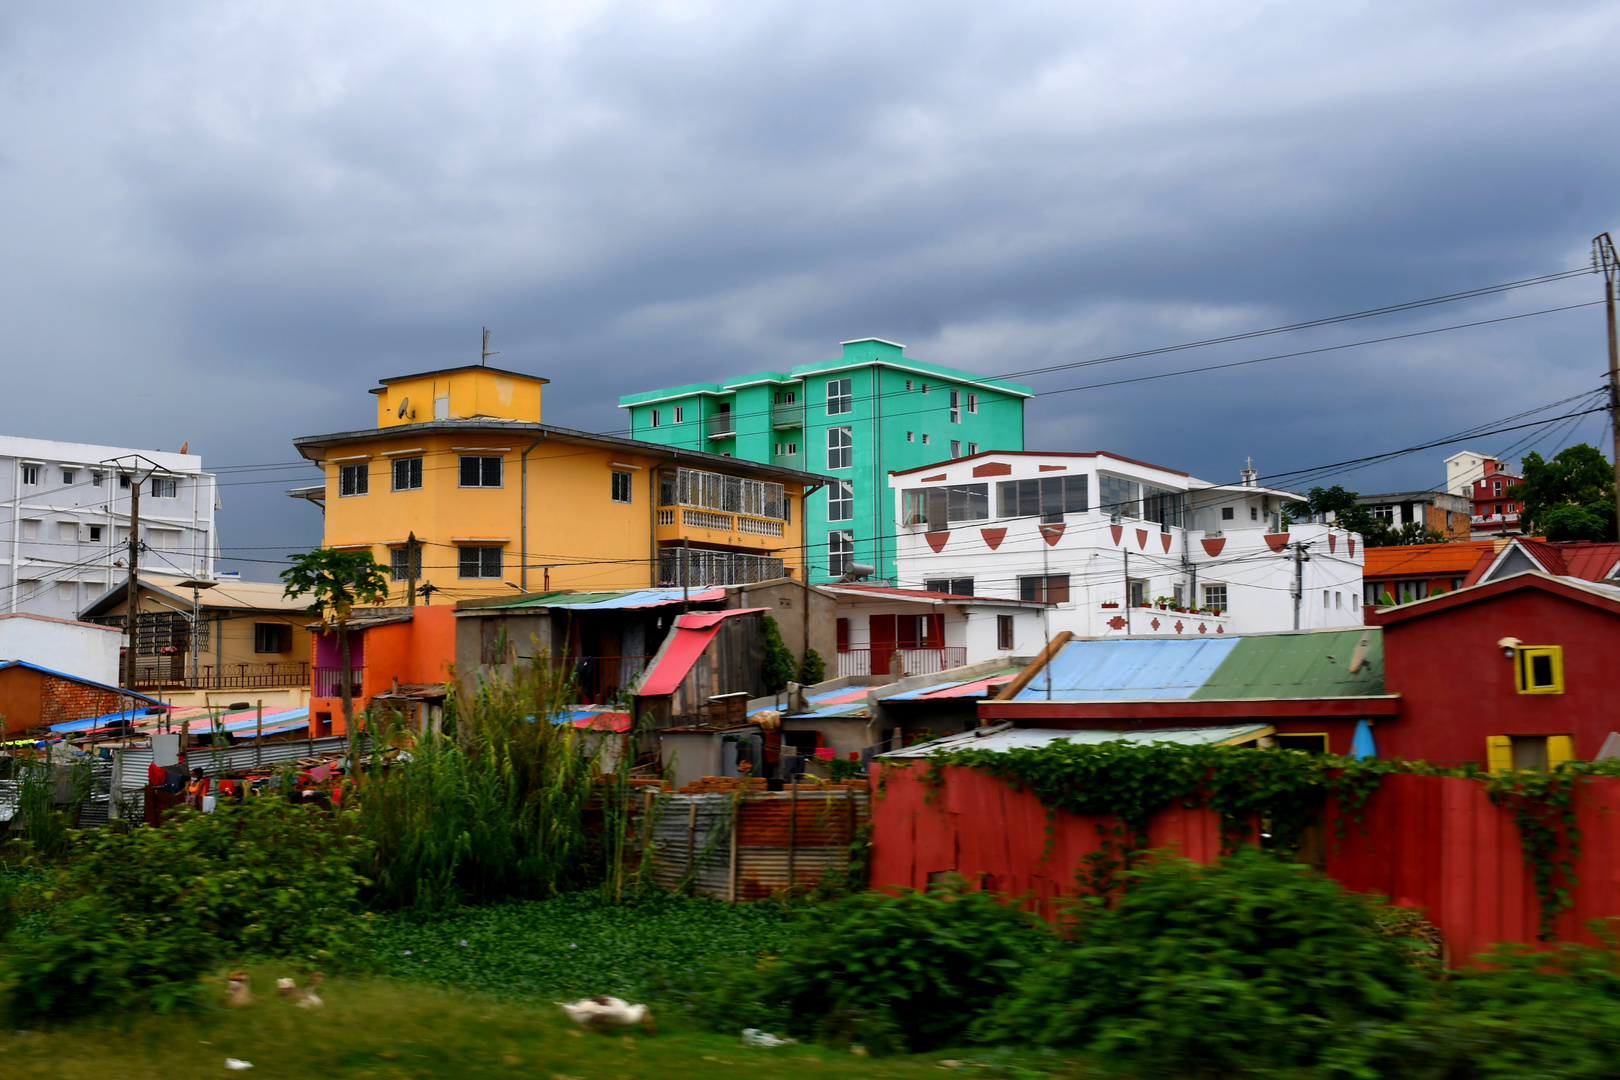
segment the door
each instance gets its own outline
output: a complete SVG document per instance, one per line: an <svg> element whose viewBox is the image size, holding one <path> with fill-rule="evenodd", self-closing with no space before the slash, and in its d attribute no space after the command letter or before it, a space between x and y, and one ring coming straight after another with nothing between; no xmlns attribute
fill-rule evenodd
<svg viewBox="0 0 1620 1080"><path fill-rule="evenodd" d="M889 670L890 658L895 650L897 642L897 616L891 615L874 615L870 617L869 627L871 674L884 674Z"/></svg>

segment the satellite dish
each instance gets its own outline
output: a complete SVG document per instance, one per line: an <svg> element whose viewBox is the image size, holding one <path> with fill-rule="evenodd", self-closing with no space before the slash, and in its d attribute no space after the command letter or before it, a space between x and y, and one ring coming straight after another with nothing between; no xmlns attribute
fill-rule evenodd
<svg viewBox="0 0 1620 1080"><path fill-rule="evenodd" d="M405 418L409 405L409 399L406 397L401 399L399 407L397 411L397 417L401 419Z"/></svg>

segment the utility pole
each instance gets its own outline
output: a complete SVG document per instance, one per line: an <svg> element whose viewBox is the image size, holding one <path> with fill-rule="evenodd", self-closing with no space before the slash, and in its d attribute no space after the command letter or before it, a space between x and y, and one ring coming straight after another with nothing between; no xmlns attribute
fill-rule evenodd
<svg viewBox="0 0 1620 1080"><path fill-rule="evenodd" d="M1128 637L1131 633L1131 595L1129 571L1129 556L1128 547L1122 547L1123 557L1124 598L1123 603L1126 624L1125 629Z"/></svg>
<svg viewBox="0 0 1620 1080"><path fill-rule="evenodd" d="M1611 453L1616 482L1617 513L1620 513L1620 345L1617 341L1616 308L1616 291L1617 279L1620 275L1620 261L1609 233L1606 232L1593 239L1593 255L1594 269L1603 273L1607 323L1607 333L1612 446Z"/></svg>
<svg viewBox="0 0 1620 1080"><path fill-rule="evenodd" d="M405 547L405 562L407 585L407 607L412 608L416 607L417 584L417 556L418 542L414 535L414 531L410 531Z"/></svg>
<svg viewBox="0 0 1620 1080"><path fill-rule="evenodd" d="M1298 542L1289 546L1294 548L1294 580L1292 588L1292 593L1294 608L1294 628L1297 632L1301 628L1303 593L1303 562L1308 561L1309 557L1306 553L1307 544L1303 542Z"/></svg>
<svg viewBox="0 0 1620 1080"><path fill-rule="evenodd" d="M123 458L107 459L100 463L109 466L108 472L122 477L127 475L130 481L131 503L127 558L126 629L126 654L121 673L126 688L134 689L136 678L138 603L138 570L140 509L139 505L141 484L161 469L157 463L141 455L130 455ZM149 467L143 477L140 470L141 462Z"/></svg>

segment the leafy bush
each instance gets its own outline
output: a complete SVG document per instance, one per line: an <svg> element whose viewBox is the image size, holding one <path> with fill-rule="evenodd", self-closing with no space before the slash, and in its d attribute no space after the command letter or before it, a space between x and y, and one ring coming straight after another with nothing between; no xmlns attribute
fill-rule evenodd
<svg viewBox="0 0 1620 1080"><path fill-rule="evenodd" d="M796 667L791 651L785 646L776 620L767 614L763 619L765 636L761 676L766 694L777 694L794 678Z"/></svg>
<svg viewBox="0 0 1620 1080"><path fill-rule="evenodd" d="M802 659L797 680L802 685L808 686L818 684L826 679L826 666L824 660L814 648L807 648Z"/></svg>
<svg viewBox="0 0 1620 1080"><path fill-rule="evenodd" d="M981 893L863 893L809 909L794 929L791 946L777 959L739 976L724 1017L734 1027L738 1016L758 1018L760 1001L780 1010L772 1019L793 1034L863 1044L874 1053L904 1049L924 1051L962 1040L967 1025L1010 987L1018 972L1035 956L1047 935L1030 916Z"/></svg>
<svg viewBox="0 0 1620 1080"><path fill-rule="evenodd" d="M979 1034L993 1041L1026 1039L1043 1044L1081 1047L1104 1060L1139 1070L1225 1076L1260 1068L1310 1066L1354 1054L1348 1045L1362 1026L1401 1019L1421 978L1376 926L1372 904L1323 878L1259 852L1247 849L1215 865L1202 866L1177 859L1159 859L1125 875L1132 883L1116 904L1084 913L1073 941L1058 945L1049 961L1030 970L1013 995L980 1025Z"/></svg>
<svg viewBox="0 0 1620 1080"><path fill-rule="evenodd" d="M148 1004L163 1010L195 997L198 975L222 963L249 957L280 957L329 968L354 957L367 923L357 913L362 878L352 869L364 845L328 814L269 798L257 798L238 806L225 801L215 813L174 812L161 828L78 834L79 857L58 875L58 892L68 898L49 911L35 933L14 935L1 970L12 984L12 1009L22 1017L54 1017L91 1012L118 1005Z"/></svg>

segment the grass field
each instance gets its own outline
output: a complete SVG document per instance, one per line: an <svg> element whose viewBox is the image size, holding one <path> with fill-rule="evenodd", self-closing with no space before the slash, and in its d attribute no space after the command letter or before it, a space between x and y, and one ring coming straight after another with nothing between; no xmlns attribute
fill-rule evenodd
<svg viewBox="0 0 1620 1080"><path fill-rule="evenodd" d="M816 1046L745 1049L736 1037L702 1033L679 1021L661 1021L659 1034L596 1035L578 1032L553 1004L540 1000L500 1000L386 978L332 979L323 985L324 1007L306 1011L274 996L274 977L291 971L263 966L251 969L258 1001L245 1009L210 1008L200 1013L162 1017L138 1013L117 1019L0 1037L0 1074L11 1080L148 1080L156 1076L194 1077L236 1075L225 1069L227 1057L252 1063L248 1078L434 1078L535 1077L545 1080L653 1080L733 1075L754 1080L851 1077L904 1078L940 1075L942 1061L955 1061L967 1055L873 1059ZM976 1076L1063 1076L1059 1059L1038 1070L978 1051L960 1067Z"/></svg>

